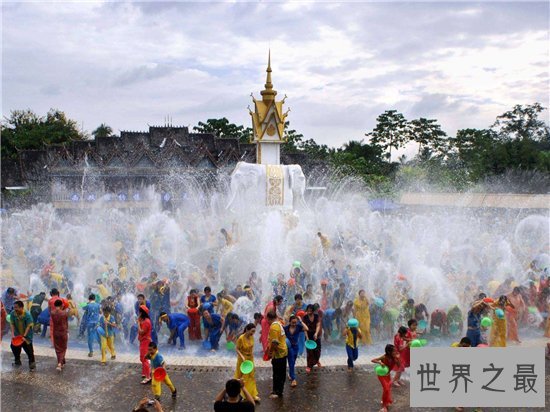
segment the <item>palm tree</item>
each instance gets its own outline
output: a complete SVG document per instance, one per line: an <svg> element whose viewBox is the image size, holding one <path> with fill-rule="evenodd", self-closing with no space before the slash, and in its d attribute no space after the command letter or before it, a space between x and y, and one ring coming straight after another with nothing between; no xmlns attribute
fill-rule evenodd
<svg viewBox="0 0 550 412"><path fill-rule="evenodd" d="M108 137L112 135L113 131L111 127L103 123L95 129L92 133L92 134L96 139L99 137Z"/></svg>

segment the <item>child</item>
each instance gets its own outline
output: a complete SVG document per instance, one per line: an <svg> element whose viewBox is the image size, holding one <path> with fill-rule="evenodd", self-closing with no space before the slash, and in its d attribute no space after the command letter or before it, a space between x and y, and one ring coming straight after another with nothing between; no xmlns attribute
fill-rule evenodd
<svg viewBox="0 0 550 412"><path fill-rule="evenodd" d="M165 368L165 362L162 355L158 351L157 346L154 342L150 342L148 348L147 358L150 359L151 366L153 371L152 378L152 389L154 396L156 400L160 400L161 392L161 381L156 381L154 374L154 370L158 368ZM169 388L171 391L173 400L177 397L177 391L169 377L167 373L163 381Z"/></svg>
<svg viewBox="0 0 550 412"><path fill-rule="evenodd" d="M376 363L383 366L386 366L389 370L388 374L384 376L378 376L378 378L381 383L383 391L382 396L382 408L380 412L388 412L388 406L393 403L392 399L391 388L392 384L391 375L391 370L395 369L400 367L400 363L399 354L397 350L394 345L387 344L385 348L385 354L377 358L372 359L371 362Z"/></svg>
<svg viewBox="0 0 550 412"><path fill-rule="evenodd" d="M407 343L407 347L403 350L404 359L402 359L403 369L410 367L410 342L418 337L419 333L417 331L418 322L414 319L410 319L408 322L409 331L408 329L406 337Z"/></svg>
<svg viewBox="0 0 550 412"><path fill-rule="evenodd" d="M354 318L348 321L348 325L345 330L343 336L346 337L346 350L348 358L347 360L348 368L348 372L352 372L354 367L353 361L357 360L358 356L358 339L361 339L363 335L361 331L358 327L358 322L353 322Z"/></svg>
<svg viewBox="0 0 550 412"><path fill-rule="evenodd" d="M98 326L102 328L104 332L104 335L100 334L101 350L101 354L102 356L101 361L102 365L106 365L106 353L108 348L111 355L111 360L116 359L115 347L114 346L115 333L114 328L117 327L114 316L111 314L111 310L108 306L103 309L103 314L99 321Z"/></svg>
<svg viewBox="0 0 550 412"><path fill-rule="evenodd" d="M410 355L409 340L407 337L409 331L405 326L400 326L397 333L394 337L394 345L396 349L399 353L401 362L400 367L396 369L396 373L393 380L393 386L399 387L405 383L400 379L402 372L404 372L406 365L410 362L409 353Z"/></svg>

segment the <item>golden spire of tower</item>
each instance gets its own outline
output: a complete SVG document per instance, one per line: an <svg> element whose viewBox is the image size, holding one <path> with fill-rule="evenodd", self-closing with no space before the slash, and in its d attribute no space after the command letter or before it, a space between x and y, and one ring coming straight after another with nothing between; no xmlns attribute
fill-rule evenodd
<svg viewBox="0 0 550 412"><path fill-rule="evenodd" d="M277 93L277 91L273 89L272 79L271 78L271 74L272 70L270 64L270 51L269 49L268 58L268 65L266 70L267 74L266 78L265 89L259 93L263 96L262 97L264 102L266 102L274 100Z"/></svg>

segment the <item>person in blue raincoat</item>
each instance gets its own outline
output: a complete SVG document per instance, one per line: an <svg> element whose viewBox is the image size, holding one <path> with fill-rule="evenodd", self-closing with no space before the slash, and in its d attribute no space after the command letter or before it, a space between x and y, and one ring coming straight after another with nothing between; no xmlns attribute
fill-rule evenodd
<svg viewBox="0 0 550 412"><path fill-rule="evenodd" d="M208 310L204 310L202 314L203 314L203 325L205 332L205 341L209 342L211 350L215 351L219 349L219 341L221 336L221 332L224 326L224 321L222 317L218 314L211 314Z"/></svg>
<svg viewBox="0 0 550 412"><path fill-rule="evenodd" d="M169 344L175 345L178 337L180 341L180 349L185 349L185 340L184 331L188 328L190 324L190 320L188 316L182 313L176 313L168 314L164 312L160 312L159 321L161 322L165 322L167 326L170 331L170 336L168 340Z"/></svg>
<svg viewBox="0 0 550 412"><path fill-rule="evenodd" d="M300 339L308 330L307 326L302 323L299 317L291 315L289 319L289 323L284 328L285 334L287 338L288 356L289 375L291 382L291 387L297 386L295 367L296 360L299 354L299 343Z"/></svg>
<svg viewBox="0 0 550 412"><path fill-rule="evenodd" d="M50 313L49 308L45 308L38 316L37 319L38 323L42 325L42 329L41 338L45 338L46 336L47 330L50 325Z"/></svg>
<svg viewBox="0 0 550 412"><path fill-rule="evenodd" d="M93 345L94 341L97 342L101 349L101 345L97 331L97 326L99 321L100 313L100 305L96 302L96 298L95 294L90 294L88 298L88 302L83 308L84 312L83 321L85 318L86 325L88 349L89 349L88 357L93 357Z"/></svg>
<svg viewBox="0 0 550 412"><path fill-rule="evenodd" d="M290 304L285 311L284 320L288 323L291 316L299 316L299 312L305 312L307 305L303 302L303 298L302 294L298 293L294 295L294 302L291 306ZM298 339L298 351L297 356L301 356L303 354L305 347L305 333L302 332Z"/></svg>

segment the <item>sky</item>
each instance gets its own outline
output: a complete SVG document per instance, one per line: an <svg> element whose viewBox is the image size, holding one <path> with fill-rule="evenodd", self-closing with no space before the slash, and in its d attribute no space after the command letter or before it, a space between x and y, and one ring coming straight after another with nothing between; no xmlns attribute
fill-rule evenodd
<svg viewBox="0 0 550 412"><path fill-rule="evenodd" d="M166 116L171 116L173 125L193 126L209 118L227 117L231 122L248 126L252 123L246 107L251 104L250 92L257 98L264 85L268 50L271 49L273 84L281 99L286 93L291 127L322 144L337 147L352 139L358 140L375 127L377 115L394 108L410 120L421 117L437 119L449 136L461 128L488 128L498 115L518 104L549 103L549 2L428 3L424 2L258 2L2 2L2 116L8 116L11 110L29 108L43 116L50 108L61 109L89 133L103 122L111 126L117 135L120 130L147 130L149 125L164 125Z"/></svg>

